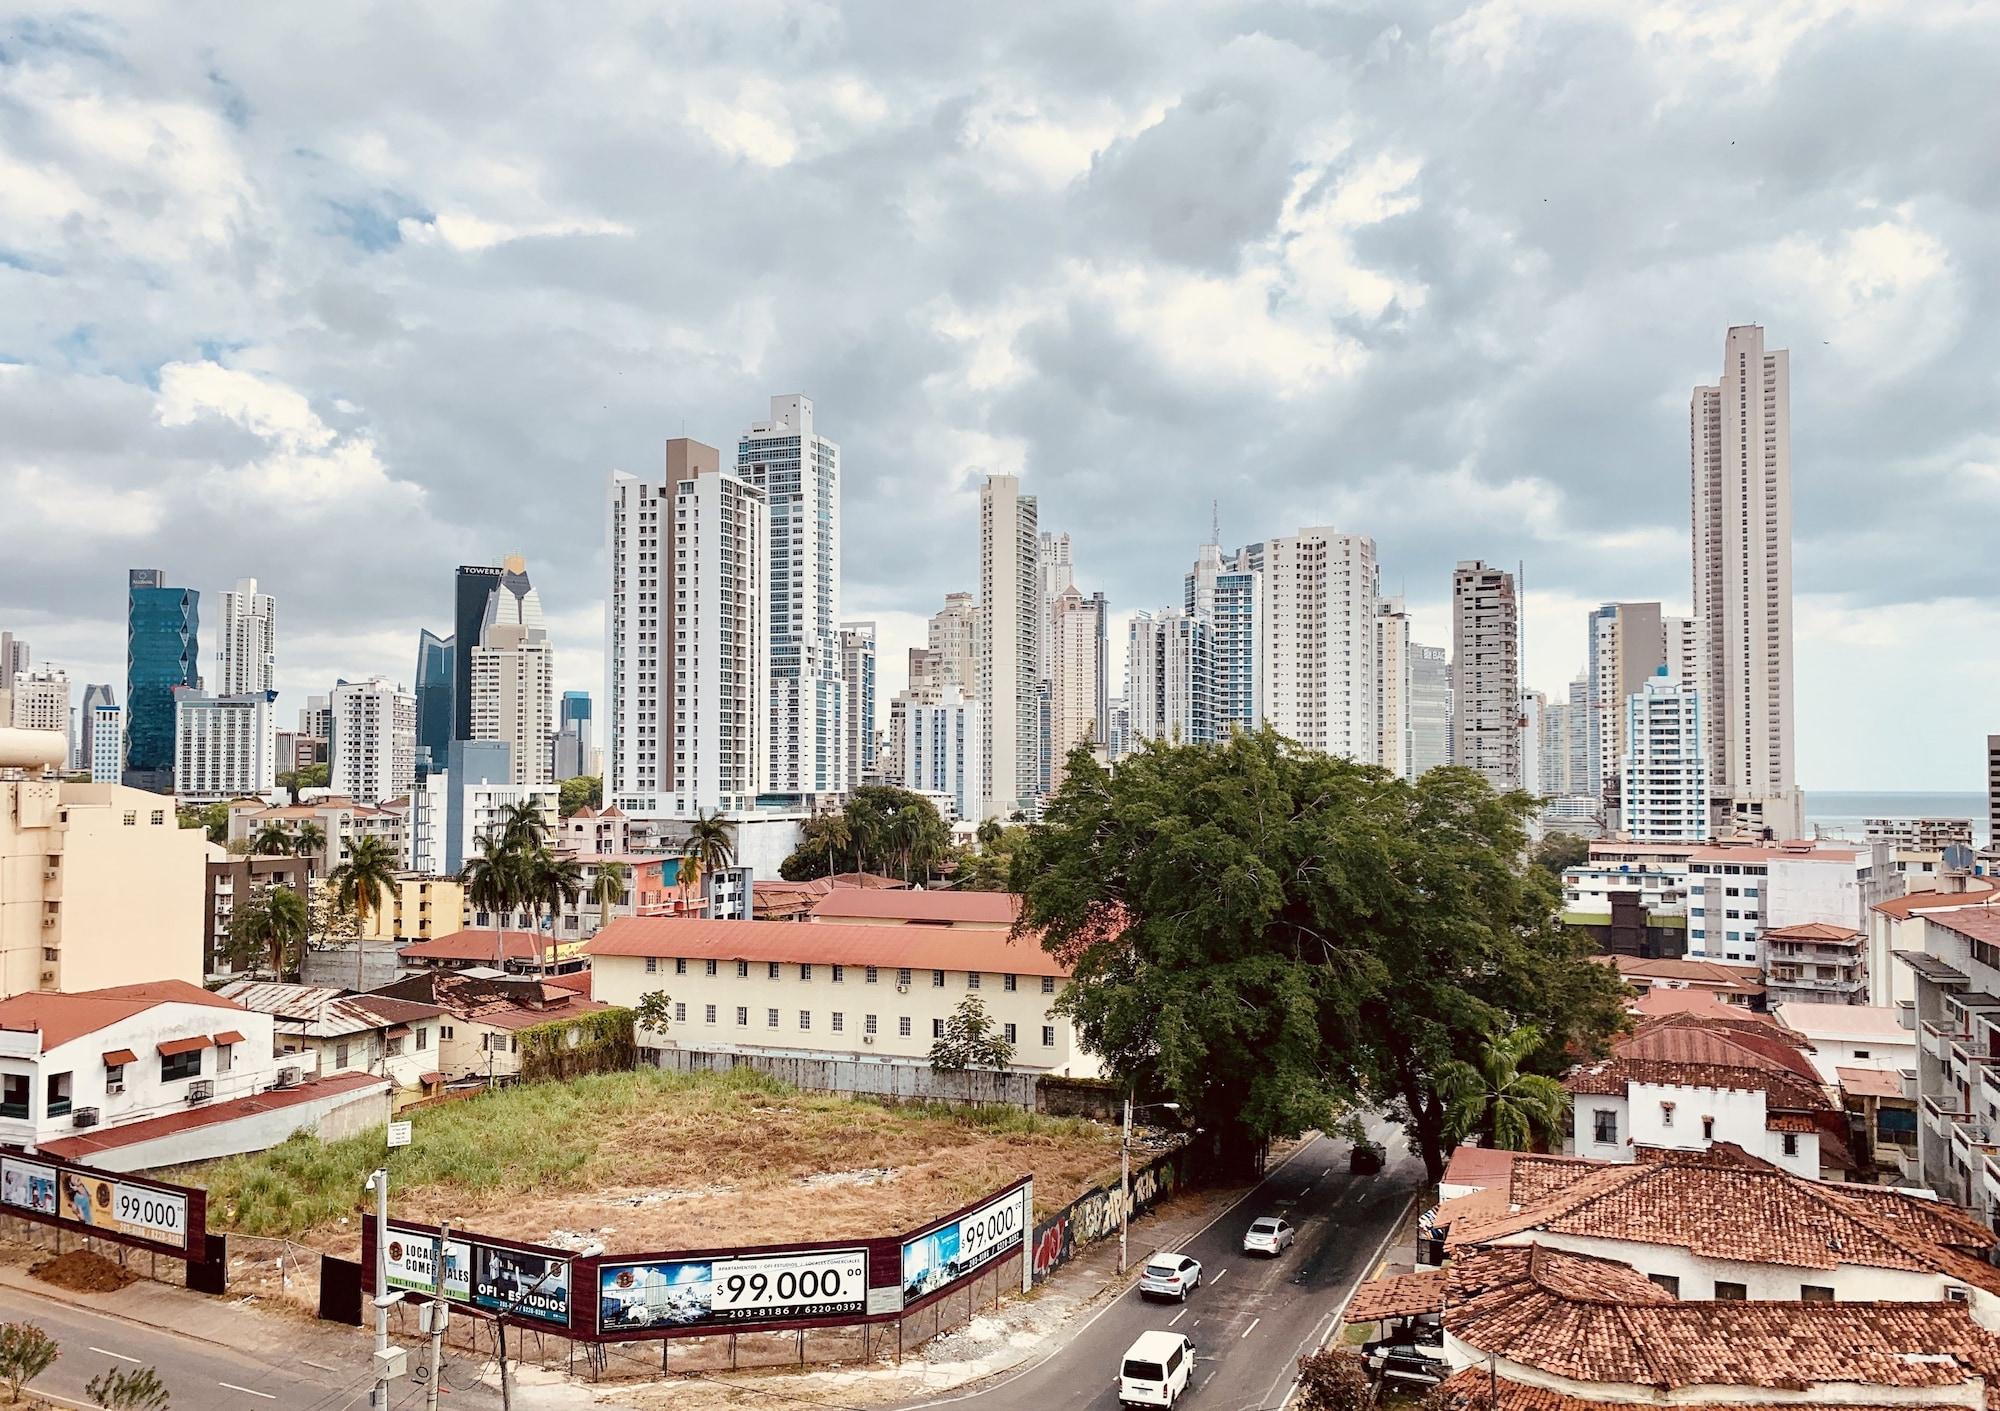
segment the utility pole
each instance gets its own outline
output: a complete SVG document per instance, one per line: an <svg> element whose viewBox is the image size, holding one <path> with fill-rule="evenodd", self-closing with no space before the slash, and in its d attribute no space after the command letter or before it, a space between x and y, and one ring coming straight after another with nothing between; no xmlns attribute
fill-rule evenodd
<svg viewBox="0 0 2000 1411"><path fill-rule="evenodd" d="M437 1280L437 1292L430 1305L430 1332L431 1340L429 1378L426 1390L426 1411L439 1411L439 1399L441 1394L443 1337L448 1326L449 1306L443 1295L446 1249L449 1239L450 1229L448 1220L441 1225L434 1267Z"/></svg>
<svg viewBox="0 0 2000 1411"><path fill-rule="evenodd" d="M1129 1175L1129 1158L1133 1111L1129 1092L1124 1100L1121 1145L1121 1168L1119 1210L1119 1253L1117 1267L1118 1275L1123 1276L1127 1269L1127 1233L1130 1180Z"/></svg>
<svg viewBox="0 0 2000 1411"><path fill-rule="evenodd" d="M376 1380L370 1401L371 1407L386 1408L389 1402L389 1313L387 1276L388 1258L388 1173L385 1165L374 1172L371 1179L377 1197L376 1258L375 1282L376 1294Z"/></svg>

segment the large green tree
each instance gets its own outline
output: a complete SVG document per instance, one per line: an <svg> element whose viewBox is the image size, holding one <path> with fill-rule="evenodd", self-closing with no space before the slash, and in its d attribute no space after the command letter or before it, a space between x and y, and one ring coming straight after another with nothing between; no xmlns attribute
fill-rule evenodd
<svg viewBox="0 0 2000 1411"><path fill-rule="evenodd" d="M932 801L922 795L896 786L870 785L854 789L841 813L815 816L804 825L800 844L779 868L786 880L803 881L851 870L910 875L914 879L926 878L950 853L950 833Z"/></svg>
<svg viewBox="0 0 2000 1411"><path fill-rule="evenodd" d="M1302 749L1267 730L1214 745L1149 745L1108 773L1083 750L1072 753L1064 785L1014 851L1012 878L1025 897L1020 927L1074 967L1073 981L1057 1002L1122 1086L1181 1103L1226 1167L1248 1168L1269 1139L1320 1127L1361 1106L1384 1108L1405 1123L1410 1142L1436 1180L1447 1152L1446 1101L1436 1085L1445 1064L1476 1057L1489 1034L1531 1023L1546 1037L1524 1065L1552 1071L1570 1045L1589 1050L1619 1023L1616 978L1585 960L1557 923L1548 874L1524 867L1527 794L1498 795L1470 770L1436 769L1414 784L1372 767Z"/></svg>
<svg viewBox="0 0 2000 1411"><path fill-rule="evenodd" d="M558 809L560 817L566 819L584 807L601 808L603 801L601 776L580 776L560 781Z"/></svg>

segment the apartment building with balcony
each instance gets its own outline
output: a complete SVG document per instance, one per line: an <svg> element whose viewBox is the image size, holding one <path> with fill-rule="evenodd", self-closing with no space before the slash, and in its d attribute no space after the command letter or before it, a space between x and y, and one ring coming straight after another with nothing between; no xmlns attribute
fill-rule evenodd
<svg viewBox="0 0 2000 1411"><path fill-rule="evenodd" d="M1895 951L1894 956L1914 976L1913 998L1896 1006L1900 1018L1916 1033L1916 1064L1902 1074L1905 1091L1918 1099L1917 1178L1944 1200L1965 1206L1992 1228L2000 1208L2000 907L1972 906L1950 911L1923 913L1923 949Z"/></svg>
<svg viewBox="0 0 2000 1411"><path fill-rule="evenodd" d="M1765 982L1770 1003L1800 1002L1862 1005L1867 1001L1866 934L1850 926L1814 922L1771 929L1762 935L1766 951Z"/></svg>

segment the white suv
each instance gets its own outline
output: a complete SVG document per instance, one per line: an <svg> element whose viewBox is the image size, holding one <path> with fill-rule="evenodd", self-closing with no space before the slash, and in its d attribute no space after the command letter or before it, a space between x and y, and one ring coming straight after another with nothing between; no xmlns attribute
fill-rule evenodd
<svg viewBox="0 0 2000 1411"><path fill-rule="evenodd" d="M1117 1383L1119 1400L1122 1405L1136 1407L1172 1407L1190 1383L1195 1357L1191 1341L1186 1336L1166 1331L1150 1331L1141 1335L1124 1354Z"/></svg>
<svg viewBox="0 0 2000 1411"><path fill-rule="evenodd" d="M1189 1293L1201 1283L1201 1267L1196 1260L1177 1253L1161 1253L1153 1256L1145 1265L1139 1284L1142 1297L1158 1297L1185 1302Z"/></svg>

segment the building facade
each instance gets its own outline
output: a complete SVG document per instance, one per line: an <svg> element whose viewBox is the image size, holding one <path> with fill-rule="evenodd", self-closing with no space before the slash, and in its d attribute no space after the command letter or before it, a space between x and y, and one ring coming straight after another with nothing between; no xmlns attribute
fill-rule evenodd
<svg viewBox="0 0 2000 1411"><path fill-rule="evenodd" d="M1376 629L1376 712L1378 727L1377 762L1399 778L1414 779L1413 666L1409 619L1402 597L1393 597L1379 602Z"/></svg>
<svg viewBox="0 0 2000 1411"><path fill-rule="evenodd" d="M876 624L872 622L844 622L840 630L840 651L847 706L844 728L845 769L851 789L874 777L877 771L875 722L876 702Z"/></svg>
<svg viewBox="0 0 2000 1411"><path fill-rule="evenodd" d="M777 732L767 728L761 711L780 694L791 704L816 695L825 683L818 673L795 674L781 694L770 684L771 656L766 596L774 579L767 567L770 537L769 507L762 491L747 479L693 459L688 475L674 486L672 527L675 545L671 686L673 703L665 738L673 752L667 764L678 815L751 809L773 775L767 756ZM806 755L795 751L786 769L801 768ZM793 748L801 737L787 734Z"/></svg>
<svg viewBox="0 0 2000 1411"><path fill-rule="evenodd" d="M201 686L199 635L199 593L167 585L161 570L135 569L128 572L128 671L126 687L126 741L123 783L163 794L172 792L175 745L175 689Z"/></svg>
<svg viewBox="0 0 2000 1411"><path fill-rule="evenodd" d="M1075 745L1090 742L1102 754L1107 734L1107 603L1101 591L1086 597L1072 583L1059 592L1051 606L1046 673L1049 706L1048 791L1060 789L1066 770L1067 755Z"/></svg>
<svg viewBox="0 0 2000 1411"><path fill-rule="evenodd" d="M12 695L11 724L13 728L60 731L68 744L71 736L71 682L66 672L59 667L45 666L15 673L11 680Z"/></svg>
<svg viewBox="0 0 2000 1411"><path fill-rule="evenodd" d="M1412 642L1410 648L1411 777L1415 778L1453 761L1453 688L1448 649Z"/></svg>
<svg viewBox="0 0 2000 1411"><path fill-rule="evenodd" d="M453 717L455 697L456 641L454 636L440 637L424 628L420 633L417 662L413 679L417 708L417 757L420 770L443 769L453 736Z"/></svg>
<svg viewBox="0 0 2000 1411"><path fill-rule="evenodd" d="M209 684L218 697L275 692L276 617L274 596L258 592L256 578L238 579L232 588L221 595L221 618L216 635L218 640L215 681Z"/></svg>
<svg viewBox="0 0 2000 1411"><path fill-rule="evenodd" d="M565 691L559 703L556 735L552 743L553 776L557 781L596 774L592 728L592 701L588 692Z"/></svg>
<svg viewBox="0 0 2000 1411"><path fill-rule="evenodd" d="M1708 837L1709 801L1705 731L1700 693L1694 685L1673 677L1663 664L1625 702L1625 721L1618 732L1624 744L1618 773L1623 831L1634 842L1697 842Z"/></svg>
<svg viewBox="0 0 2000 1411"><path fill-rule="evenodd" d="M456 571L454 585L454 631L450 639L454 658L451 670L453 698L451 739L472 739L472 655L480 640L490 598L498 586L503 570L498 565L460 565Z"/></svg>
<svg viewBox="0 0 2000 1411"><path fill-rule="evenodd" d="M1151 739L1184 744L1212 743L1218 738L1214 686L1214 643L1212 627L1207 618L1169 609L1156 614L1136 613L1128 628L1127 695L1132 742Z"/></svg>
<svg viewBox="0 0 2000 1411"><path fill-rule="evenodd" d="M123 709L118 705L106 700L101 700L90 708L85 719L85 736L87 743L87 765L92 783L115 784L120 781L123 759Z"/></svg>
<svg viewBox="0 0 2000 1411"><path fill-rule="evenodd" d="M1040 597L1038 509L1035 497L1021 495L1018 476L989 474L981 489L981 584L975 646L978 700L985 712L981 774L990 793L982 816L1003 818L1019 811L1032 815L1036 811L1040 756L1037 699Z"/></svg>
<svg viewBox="0 0 2000 1411"><path fill-rule="evenodd" d="M1188 614L1208 617L1214 637L1216 719L1220 738L1234 728L1253 733L1264 722L1266 711L1266 643L1262 628L1264 601L1261 544L1225 556L1216 543L1200 546L1195 566L1185 578L1183 608Z"/></svg>
<svg viewBox="0 0 2000 1411"><path fill-rule="evenodd" d="M514 784L543 785L552 779L550 744L553 733L553 655L538 596L526 573L524 559L517 554L506 559L500 579L488 599L478 644L472 650L471 728L468 739L495 740L508 744Z"/></svg>
<svg viewBox="0 0 2000 1411"><path fill-rule="evenodd" d="M199 689L183 688L176 692L176 751L175 794L178 799L193 803L224 801L241 797L264 797L275 791L278 770L275 691L267 690L220 696Z"/></svg>
<svg viewBox="0 0 2000 1411"><path fill-rule="evenodd" d="M1365 762L1375 762L1379 752L1376 667L1377 565L1373 539L1320 527L1268 541L1263 550L1266 714L1278 733L1308 748Z"/></svg>
<svg viewBox="0 0 2000 1411"><path fill-rule="evenodd" d="M378 676L355 682L339 681L332 692L330 708L332 725L330 783L333 792L367 805L405 795L414 784L417 712L416 696L384 678Z"/></svg>
<svg viewBox="0 0 2000 1411"><path fill-rule="evenodd" d="M920 793L949 797L955 819L978 819L985 797L982 741L984 708L956 685L942 688L938 702L906 702L900 779L904 787Z"/></svg>
<svg viewBox="0 0 2000 1411"><path fill-rule="evenodd" d="M1498 791L1523 787L1521 730L1519 711L1519 609L1514 575L1477 561L1461 561L1454 570L1452 588L1453 624L1453 658L1454 762L1481 774Z"/></svg>

